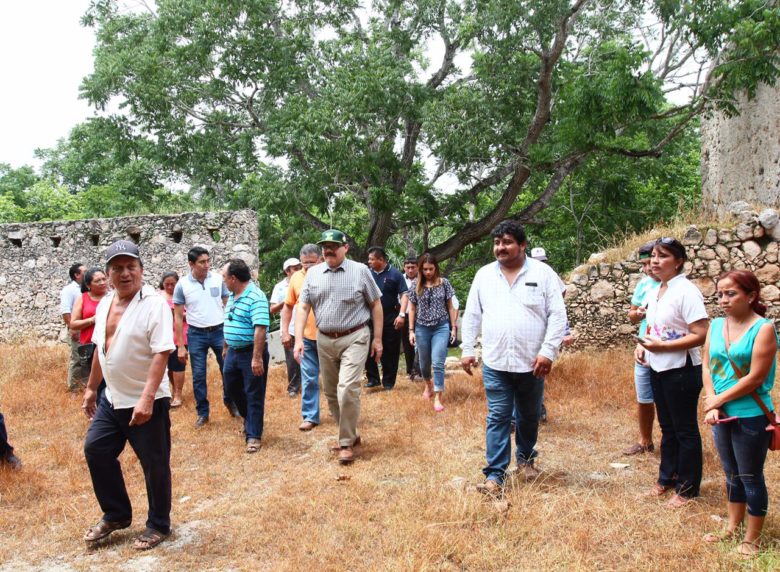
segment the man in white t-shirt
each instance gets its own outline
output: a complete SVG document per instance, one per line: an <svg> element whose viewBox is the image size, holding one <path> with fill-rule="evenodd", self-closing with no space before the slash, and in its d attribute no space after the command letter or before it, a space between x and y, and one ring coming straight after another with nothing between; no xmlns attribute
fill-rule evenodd
<svg viewBox="0 0 780 572"><path fill-rule="evenodd" d="M289 287L290 281L290 277L297 271L302 269L301 261L297 258L292 257L284 261L283 265L284 279L276 284L273 289L270 300L270 310L271 314L278 314L282 311ZM288 381L287 391L290 398L294 398L301 390L300 366L293 356L292 347L284 347ZM293 322L291 326L294 332L294 313L293 316Z"/></svg>
<svg viewBox="0 0 780 572"><path fill-rule="evenodd" d="M62 290L60 296L60 313L68 329L68 339L71 349L68 368L67 385L69 391L74 392L80 391L83 387L82 380L80 357L78 352L79 342L79 332L74 330L69 330L72 311L76 301L81 295L81 281L86 267L80 263L74 263L69 269L69 275L70 281Z"/></svg>
<svg viewBox="0 0 780 572"><path fill-rule="evenodd" d="M191 272L177 283L173 294L174 310L174 322L179 345L177 350L180 361L185 362L189 351L192 371L193 387L197 413L196 427L201 427L209 421L210 408L207 396L207 361L209 348L213 352L218 362L221 380L223 365L222 351L224 344L223 326L224 322L224 309L229 293L219 272L210 272L210 258L208 250L196 245L188 253L188 262ZM223 381L223 402L233 417L240 417L238 410L225 391ZM183 326L185 310L188 324L187 346L184 345Z"/></svg>
<svg viewBox="0 0 780 572"><path fill-rule="evenodd" d="M143 284L143 267L137 246L133 242L121 240L109 246L106 255L109 279L114 289L101 300L96 310L94 332L91 340L96 344L95 354L82 408L91 422L85 440L84 450L95 494L103 512L101 520L87 531L83 539L89 543L99 541L117 530L129 527L132 519L132 510L118 458L128 441L143 467L149 505L145 531L135 539L134 548L144 550L154 547L170 535L170 516L172 492L170 462L170 390L166 369L169 353L174 350L172 317L167 303L153 287ZM98 386L103 378L107 388L98 401Z"/></svg>

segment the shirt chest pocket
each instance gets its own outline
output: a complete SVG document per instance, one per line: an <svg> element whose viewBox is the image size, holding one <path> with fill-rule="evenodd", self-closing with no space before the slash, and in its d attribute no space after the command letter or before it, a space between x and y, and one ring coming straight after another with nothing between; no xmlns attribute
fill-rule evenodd
<svg viewBox="0 0 780 572"><path fill-rule="evenodd" d="M343 304L349 307L353 307L358 304L359 301L362 300L362 295L360 291L353 291L351 292L341 292L336 295L336 298L339 304Z"/></svg>
<svg viewBox="0 0 780 572"><path fill-rule="evenodd" d="M537 288L524 286L521 288L516 288L514 292L515 299L519 301L524 306L531 308L541 308L544 304L544 296Z"/></svg>
<svg viewBox="0 0 780 572"><path fill-rule="evenodd" d="M211 296L216 298L220 296L220 288L217 286L214 286L210 287L210 292Z"/></svg>

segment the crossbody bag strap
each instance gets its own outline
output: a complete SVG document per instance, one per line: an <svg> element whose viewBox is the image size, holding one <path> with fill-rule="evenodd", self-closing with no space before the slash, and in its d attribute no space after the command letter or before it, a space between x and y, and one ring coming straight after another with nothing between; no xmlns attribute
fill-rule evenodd
<svg viewBox="0 0 780 572"><path fill-rule="evenodd" d="M755 390L749 394L760 407L771 425L777 425L778 423L776 418L768 409ZM724 338L727 356L732 367L737 376L738 379L744 376L744 375L731 358L730 353L730 348L728 328L728 322L726 321L727 334Z"/></svg>

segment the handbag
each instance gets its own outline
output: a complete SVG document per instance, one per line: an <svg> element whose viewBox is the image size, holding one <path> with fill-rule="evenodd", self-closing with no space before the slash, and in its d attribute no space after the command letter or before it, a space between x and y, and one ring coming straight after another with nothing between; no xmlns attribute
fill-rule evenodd
<svg viewBox="0 0 780 572"><path fill-rule="evenodd" d="M769 421L766 430L771 433L769 448L771 451L780 450L780 420L776 414L769 411L765 404L760 398L755 390L749 394L759 406ZM725 338L726 352L730 363L734 371L737 375L738 379L745 376L736 365L730 356L729 349L730 345L728 339L729 335L728 330L728 322L726 321L727 334Z"/></svg>

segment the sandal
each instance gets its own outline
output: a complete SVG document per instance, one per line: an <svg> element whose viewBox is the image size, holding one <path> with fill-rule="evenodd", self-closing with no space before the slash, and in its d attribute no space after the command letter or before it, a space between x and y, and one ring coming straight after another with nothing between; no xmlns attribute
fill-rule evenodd
<svg viewBox="0 0 780 572"><path fill-rule="evenodd" d="M642 497L650 497L655 498L663 496L666 492L670 491L674 487L660 485L659 483L655 483L653 487L648 491L641 494Z"/></svg>
<svg viewBox="0 0 780 572"><path fill-rule="evenodd" d="M88 529L84 536L84 540L87 542L95 542L105 538L115 531L127 528L131 525L131 520L119 521L107 521L102 518L99 522Z"/></svg>
<svg viewBox="0 0 780 572"><path fill-rule="evenodd" d="M133 548L140 551L148 550L157 546L164 540L168 538L169 534L164 534L161 532L151 528L147 527L142 534L136 538L133 544Z"/></svg>
<svg viewBox="0 0 780 572"><path fill-rule="evenodd" d="M736 530L723 529L723 530L717 532L713 532L707 533L702 537L702 540L707 543L716 543L731 540L734 536L736 534Z"/></svg>
<svg viewBox="0 0 780 572"><path fill-rule="evenodd" d="M182 400L180 399L173 399L170 404L170 408L177 408L181 406L182 406Z"/></svg>
<svg viewBox="0 0 780 572"><path fill-rule="evenodd" d="M686 497L676 494L668 500L666 504L670 508L676 509L681 508L694 501L694 499L690 497Z"/></svg>
<svg viewBox="0 0 780 572"><path fill-rule="evenodd" d="M260 439L249 438L246 443L246 447L245 451L249 454L256 453L260 450L261 446L261 442Z"/></svg>
<svg viewBox="0 0 780 572"><path fill-rule="evenodd" d="M735 549L735 553L743 558L748 559L755 557L759 554L760 550L759 544L758 540L754 541L747 541L743 540Z"/></svg>

